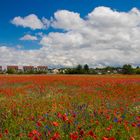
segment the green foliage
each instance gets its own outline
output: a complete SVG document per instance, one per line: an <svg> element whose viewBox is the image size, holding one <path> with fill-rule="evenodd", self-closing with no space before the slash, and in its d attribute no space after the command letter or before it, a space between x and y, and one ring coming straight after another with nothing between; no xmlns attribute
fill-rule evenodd
<svg viewBox="0 0 140 140"><path fill-rule="evenodd" d="M80 65L78 65L74 68L67 68L65 72L65 74L97 74L97 72L92 68L88 68L90 67L86 64L83 66L79 64Z"/></svg>
<svg viewBox="0 0 140 140"><path fill-rule="evenodd" d="M89 67L86 63L84 66L84 70L87 74L89 71Z"/></svg>
<svg viewBox="0 0 140 140"><path fill-rule="evenodd" d="M15 74L17 72L13 69L8 69L7 72L9 74Z"/></svg>
<svg viewBox="0 0 140 140"><path fill-rule="evenodd" d="M133 74L134 72L132 66L130 64L126 64L124 65L123 66L123 74Z"/></svg>
<svg viewBox="0 0 140 140"><path fill-rule="evenodd" d="M136 74L140 74L140 68L136 68L135 72Z"/></svg>

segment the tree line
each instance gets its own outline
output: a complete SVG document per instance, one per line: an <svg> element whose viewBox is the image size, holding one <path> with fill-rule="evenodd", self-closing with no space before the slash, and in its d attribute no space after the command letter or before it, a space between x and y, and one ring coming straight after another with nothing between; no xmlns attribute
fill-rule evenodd
<svg viewBox="0 0 140 140"><path fill-rule="evenodd" d="M80 63L79 65L76 65L78 66L72 68L68 68L65 70L65 74L112 74L116 73L121 74L140 74L140 70L139 66L135 68L133 68L130 64L126 64L121 67L117 67L109 66L102 68L88 68L90 67L86 64L82 66Z"/></svg>

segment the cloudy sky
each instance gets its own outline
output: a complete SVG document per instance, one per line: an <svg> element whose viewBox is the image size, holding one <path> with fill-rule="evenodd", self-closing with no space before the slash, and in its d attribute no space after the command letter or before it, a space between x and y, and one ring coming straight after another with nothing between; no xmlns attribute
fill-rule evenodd
<svg viewBox="0 0 140 140"><path fill-rule="evenodd" d="M119 66L128 63L136 66L140 65L140 4L139 0L125 0L125 4L120 0L27 0L0 0L0 65L47 65L51 67L70 67L79 64L88 64L92 67L99 67L112 65L113 66Z"/></svg>

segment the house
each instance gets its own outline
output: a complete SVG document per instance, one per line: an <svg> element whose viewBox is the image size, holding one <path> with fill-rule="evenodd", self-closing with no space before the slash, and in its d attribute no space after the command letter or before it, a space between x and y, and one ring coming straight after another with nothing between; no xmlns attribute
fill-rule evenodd
<svg viewBox="0 0 140 140"><path fill-rule="evenodd" d="M34 71L34 66L23 66L23 71L26 72Z"/></svg>
<svg viewBox="0 0 140 140"><path fill-rule="evenodd" d="M48 67L46 66L37 66L37 71L43 71L44 72L48 70Z"/></svg>
<svg viewBox="0 0 140 140"><path fill-rule="evenodd" d="M7 66L7 70L12 70L16 72L18 71L18 66L14 66L10 65L11 66Z"/></svg>
<svg viewBox="0 0 140 140"><path fill-rule="evenodd" d="M54 68L56 69L52 69L52 73L54 74L58 74L60 71L61 70Z"/></svg>

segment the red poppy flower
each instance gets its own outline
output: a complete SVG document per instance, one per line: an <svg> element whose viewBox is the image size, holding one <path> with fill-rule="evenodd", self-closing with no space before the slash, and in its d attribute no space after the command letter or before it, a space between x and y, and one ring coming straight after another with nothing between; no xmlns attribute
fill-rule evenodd
<svg viewBox="0 0 140 140"><path fill-rule="evenodd" d="M52 140L56 140L60 139L60 135L57 131L51 139Z"/></svg>
<svg viewBox="0 0 140 140"><path fill-rule="evenodd" d="M53 126L57 126L55 127L59 126L58 122L52 122Z"/></svg>
<svg viewBox="0 0 140 140"><path fill-rule="evenodd" d="M0 132L0 140L2 138L2 134Z"/></svg>
<svg viewBox="0 0 140 140"><path fill-rule="evenodd" d="M7 135L9 133L8 129L5 129L4 133Z"/></svg>
<svg viewBox="0 0 140 140"><path fill-rule="evenodd" d="M131 125L134 127L136 127L137 126L135 122L134 121Z"/></svg>
<svg viewBox="0 0 140 140"><path fill-rule="evenodd" d="M94 131L89 131L88 134L89 135L94 138L96 138L96 135L92 132Z"/></svg>
<svg viewBox="0 0 140 140"><path fill-rule="evenodd" d="M40 140L40 138L36 136L33 136L32 140Z"/></svg>
<svg viewBox="0 0 140 140"><path fill-rule="evenodd" d="M41 122L38 121L37 124L38 127L42 126Z"/></svg>
<svg viewBox="0 0 140 140"><path fill-rule="evenodd" d="M134 137L130 137L130 140L135 140L135 138Z"/></svg>

